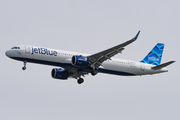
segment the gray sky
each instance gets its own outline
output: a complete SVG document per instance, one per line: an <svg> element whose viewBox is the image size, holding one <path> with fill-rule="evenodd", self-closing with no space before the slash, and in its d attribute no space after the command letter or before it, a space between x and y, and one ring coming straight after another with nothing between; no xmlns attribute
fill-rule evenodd
<svg viewBox="0 0 180 120"><path fill-rule="evenodd" d="M1 61L0 68L0 119L5 120L51 120L49 119L58 120L90 120L94 119L113 120L167 120L180 120L180 91L179 62L180 58L179 53L180 49L179 44L179 38L180 18L179 14L180 8L180 0L153 0L149 1L139 0L128 0L124 1L120 0L93 0L89 1L79 0L53 0L49 1L45 0L32 0L28 1L20 0L0 0L0 41L1 45L0 49ZM94 77L89 75L85 77L85 81L82 85L78 85L75 79L70 79L67 81L56 80L50 77L50 72L55 67L28 63L26 72L21 70L24 63L10 59L5 56L5 51L16 45L22 45L26 44L79 52L92 54L114 46L130 39L135 36L139 29L141 31L140 36L136 42L126 47L122 54L115 56L117 58L127 59L139 61L143 59L146 55L154 46L157 42L165 43L165 47L162 62L173 60L178 61L167 68L170 70L167 73L137 77L128 77L100 74Z"/></svg>

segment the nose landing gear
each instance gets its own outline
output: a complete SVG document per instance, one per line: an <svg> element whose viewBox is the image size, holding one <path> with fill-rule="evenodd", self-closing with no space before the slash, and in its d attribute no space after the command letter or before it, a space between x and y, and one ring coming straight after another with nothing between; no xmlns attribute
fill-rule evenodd
<svg viewBox="0 0 180 120"><path fill-rule="evenodd" d="M26 68L27 61L22 62L24 63L24 67L23 65L22 70L25 70Z"/></svg>

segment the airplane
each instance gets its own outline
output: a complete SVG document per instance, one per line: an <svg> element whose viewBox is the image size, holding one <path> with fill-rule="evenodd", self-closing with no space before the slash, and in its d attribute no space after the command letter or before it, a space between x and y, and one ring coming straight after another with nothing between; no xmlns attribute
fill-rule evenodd
<svg viewBox="0 0 180 120"><path fill-rule="evenodd" d="M113 58L116 54L120 53L125 49L124 47L130 44L135 41L138 38L140 31L139 31L134 38L131 39L123 43L113 47L97 53L90 55L91 54L86 54L61 50L52 49L44 47L40 47L28 45L21 45L13 47L5 52L6 56L15 60L22 61L23 61L24 65L22 68L25 71L27 62L41 64L55 66L59 68L53 68L51 72L52 79L53 78L62 80L66 80L69 78L73 78L77 79L77 83L80 84L84 82L83 76L90 74L94 76L98 73L103 73L116 75L127 76L133 76L150 75L159 73L168 72L167 66L175 62L176 61L171 61L161 64L162 54L163 54L164 44L162 43L157 43L154 48L150 51L144 59L140 61L125 60L121 59Z"/></svg>

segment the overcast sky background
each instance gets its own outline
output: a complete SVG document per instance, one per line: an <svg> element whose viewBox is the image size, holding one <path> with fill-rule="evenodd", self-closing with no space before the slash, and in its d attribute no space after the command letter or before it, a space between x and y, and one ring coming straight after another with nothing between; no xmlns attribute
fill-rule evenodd
<svg viewBox="0 0 180 120"><path fill-rule="evenodd" d="M139 0L128 0L124 1L120 0L91 0L87 1L83 0L32 0L28 1L22 0L0 0L0 53L1 57L0 72L0 119L3 120L78 120L155 120L180 120L180 79L179 75L180 57L180 38L179 34L180 24L180 0L153 0L149 1ZM114 56L117 58L134 60L139 61L143 59L147 54L158 42L165 43L165 47L163 55L162 62L173 60L178 61L168 67L169 72L161 74L153 75L131 77L127 77L103 74L99 74L94 77L90 75L85 77L85 82L79 86L74 78L67 81L56 80L50 77L51 70L56 67L28 63L25 71L22 70L23 63L18 61L12 60L5 56L5 51L16 45L32 45L85 53L92 54L106 49L126 41L134 37L139 30L141 30L138 40L125 48L124 53Z"/></svg>

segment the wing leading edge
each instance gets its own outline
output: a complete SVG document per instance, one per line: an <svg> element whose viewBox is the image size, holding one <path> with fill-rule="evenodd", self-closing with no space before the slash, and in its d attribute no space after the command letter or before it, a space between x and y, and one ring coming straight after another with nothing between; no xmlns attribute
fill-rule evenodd
<svg viewBox="0 0 180 120"><path fill-rule="evenodd" d="M136 40L138 38L140 31L139 31L135 37L130 40L127 41L114 47L108 49L92 55L88 56L88 58L90 61L90 65L93 69L97 69L105 60L109 59L115 55L122 52L123 49L124 51L124 47L130 44Z"/></svg>

